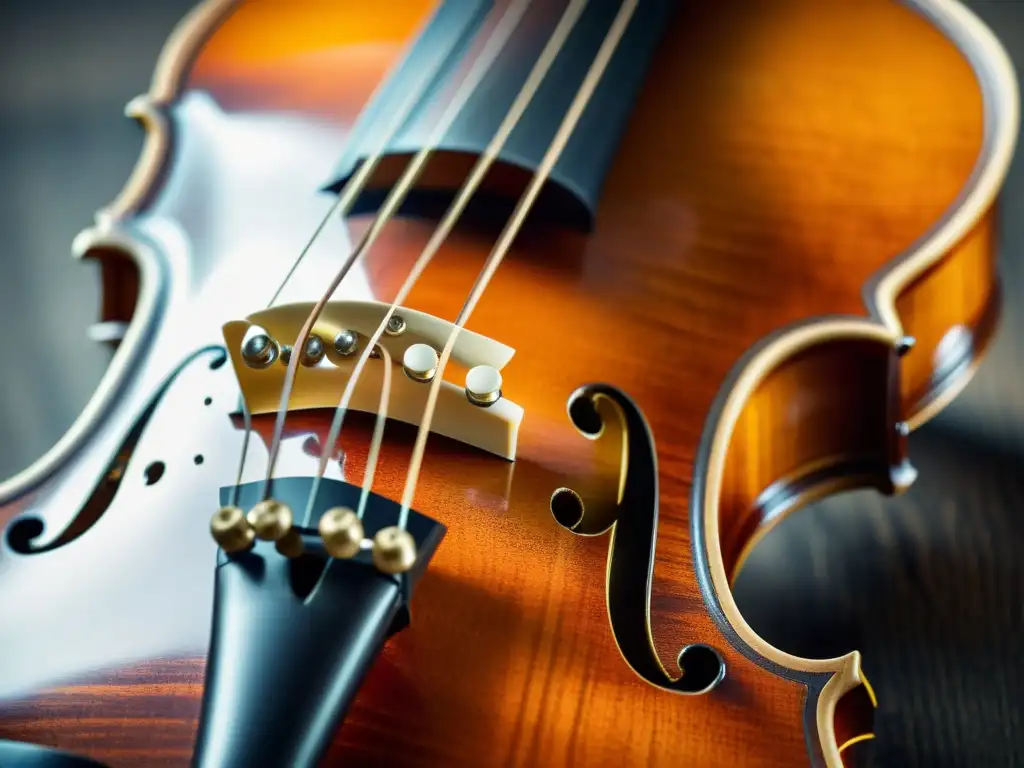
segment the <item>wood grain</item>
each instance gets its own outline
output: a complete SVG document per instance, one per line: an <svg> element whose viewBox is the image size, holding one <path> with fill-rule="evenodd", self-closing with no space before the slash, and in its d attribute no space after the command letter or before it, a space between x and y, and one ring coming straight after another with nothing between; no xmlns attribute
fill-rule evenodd
<svg viewBox="0 0 1024 768"><path fill-rule="evenodd" d="M938 31L894 2L793 2L752 7L741 17L719 5L683 4L652 70L604 192L596 231L589 236L549 229L524 232L476 313L471 328L517 347L505 391L526 409L518 460L511 470L433 439L416 507L448 524L450 533L417 597L415 627L394 640L368 682L328 761L356 765L593 765L807 765L806 682L777 676L737 650L708 613L693 565L689 501L706 414L733 365L750 346L784 325L825 314L866 314L861 291L868 278L937 221L960 192L978 154L983 126L978 88L966 63ZM686 643L710 643L724 656L729 674L710 695L672 697L637 680L617 654L604 611L604 540L573 537L558 528L545 507L551 491L594 474L592 456L563 413L568 394L587 381L608 381L630 394L644 411L658 443L662 508L652 607L657 648L669 660ZM246 4L211 37L187 80L189 89L209 92L228 119L253 112L348 128L424 10L410 3L392 16L310 1ZM103 671L82 669L81 681L4 708L0 734L68 748L117 765L185 765L197 716L201 660L173 659ZM910 415L933 390L934 348L954 324L977 328L991 299L991 242L984 227L902 300L922 348L902 369L902 415ZM826 449L888 449L890 435L865 434L852 417L839 438L834 421L799 405L837 392L834 367L816 359L791 385L761 398L774 432L757 441L783 458L767 466L734 458L746 494L737 516L783 473L800 473ZM493 240L493 232L459 230L406 303L418 309L453 319ZM431 222L404 220L391 224L365 265L375 294L391 297L432 230ZM889 413L889 377L844 360L843 388L822 412ZM410 435L390 426L377 491L396 498L404 478ZM368 431L354 428L344 434L347 468L358 477ZM209 177L194 169L174 182L191 190L208 189ZM759 529L748 525L729 542L734 560ZM323 434L323 416L291 422L296 431ZM170 196L155 196L151 211L168 216ZM189 232L194 243L223 242L207 230ZM197 285L195 302L217 299ZM131 611L131 605L107 606L96 612Z"/></svg>

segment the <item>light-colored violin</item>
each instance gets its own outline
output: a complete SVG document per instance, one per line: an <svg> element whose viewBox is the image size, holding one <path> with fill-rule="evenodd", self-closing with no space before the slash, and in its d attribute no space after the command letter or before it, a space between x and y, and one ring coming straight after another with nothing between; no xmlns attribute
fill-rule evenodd
<svg viewBox="0 0 1024 768"><path fill-rule="evenodd" d="M127 108L148 130L143 154L123 191L74 242L76 256L101 261L104 298L99 330L117 349L95 396L67 434L39 461L0 487L0 750L25 757L32 742L113 766L688 766L844 766L870 741L876 701L857 652L831 659L798 658L768 644L745 622L730 587L752 547L786 514L816 498L858 486L897 494L915 480L904 439L962 389L988 345L999 313L994 206L1017 140L1018 100L1014 70L994 34L956 0L795 1L743 4L659 0L205 1L180 23L161 54L150 90Z"/></svg>

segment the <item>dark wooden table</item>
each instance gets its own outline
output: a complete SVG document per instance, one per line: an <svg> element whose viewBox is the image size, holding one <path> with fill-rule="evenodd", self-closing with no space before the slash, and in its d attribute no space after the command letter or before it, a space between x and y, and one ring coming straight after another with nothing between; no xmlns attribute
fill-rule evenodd
<svg viewBox="0 0 1024 768"><path fill-rule="evenodd" d="M911 438L911 455L921 474L917 485L901 499L884 499L870 492L849 494L799 512L773 531L754 553L736 587L741 607L757 631L784 649L804 655L834 655L859 647L880 700L876 737L867 760L875 766L1024 766L1024 351L1024 170L1021 150L1005 190L1003 265L1006 301L1000 334L979 375L950 409ZM108 362L107 352L83 337L82 329L97 316L98 294L92 266L75 264L69 257L70 241L97 208L115 196L136 160L142 139L136 125L120 117L125 101L146 89L156 55L172 25L193 0L36 0L0 8L0 173L5 191L0 209L0 305L5 316L37 329L28 352L23 337L0 333L0 428L20 440L0 442L0 475L7 476L31 462L61 435L86 401ZM994 27L1024 72L1024 1L982 0L970 3Z"/></svg>

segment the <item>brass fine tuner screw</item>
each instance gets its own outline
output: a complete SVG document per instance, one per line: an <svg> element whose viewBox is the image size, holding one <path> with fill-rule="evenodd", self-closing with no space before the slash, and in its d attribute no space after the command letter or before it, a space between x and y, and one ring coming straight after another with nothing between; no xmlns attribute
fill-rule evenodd
<svg viewBox="0 0 1024 768"><path fill-rule="evenodd" d="M280 541L291 531L293 524L293 513L287 505L272 499L267 499L256 504L249 512L247 518L254 531L257 538L267 541Z"/></svg>
<svg viewBox="0 0 1024 768"><path fill-rule="evenodd" d="M301 536L297 530L292 527L285 536L275 542L275 549L282 555L290 559L294 559L303 554L305 547Z"/></svg>
<svg viewBox="0 0 1024 768"><path fill-rule="evenodd" d="M415 564L416 556L416 542L408 531L396 525L381 529L373 538L372 557L374 564L381 572L391 574L399 574L407 571Z"/></svg>
<svg viewBox="0 0 1024 768"><path fill-rule="evenodd" d="M325 549L332 557L340 559L349 559L359 553L364 536L364 529L361 521L353 510L343 507L336 507L326 511L320 519L318 528Z"/></svg>
<svg viewBox="0 0 1024 768"><path fill-rule="evenodd" d="M255 532L249 523L243 511L237 506L225 506L216 511L211 519L210 526L211 534L218 545L228 554L236 553L248 550L252 547L255 537Z"/></svg>
<svg viewBox="0 0 1024 768"><path fill-rule="evenodd" d="M254 531L257 538L267 541L274 541L276 550L284 556L293 559L301 555L305 549L300 533L293 528L293 513L287 505L272 499L267 499L254 506L248 514L247 518Z"/></svg>

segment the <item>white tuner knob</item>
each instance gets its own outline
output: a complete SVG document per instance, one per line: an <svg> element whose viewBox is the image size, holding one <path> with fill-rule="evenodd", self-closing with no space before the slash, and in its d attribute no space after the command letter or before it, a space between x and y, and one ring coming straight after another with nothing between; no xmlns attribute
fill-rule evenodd
<svg viewBox="0 0 1024 768"><path fill-rule="evenodd" d="M473 404L481 406L489 406L496 402L501 396L502 377L500 372L494 367L486 365L480 365L474 367L467 372L466 379L466 396Z"/></svg>
<svg viewBox="0 0 1024 768"><path fill-rule="evenodd" d="M405 372L411 379L421 382L429 382L435 377L438 361L438 353L430 346L423 343L418 343L408 346L403 356L403 368Z"/></svg>

